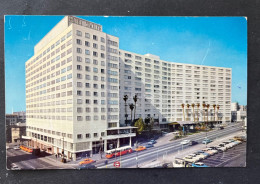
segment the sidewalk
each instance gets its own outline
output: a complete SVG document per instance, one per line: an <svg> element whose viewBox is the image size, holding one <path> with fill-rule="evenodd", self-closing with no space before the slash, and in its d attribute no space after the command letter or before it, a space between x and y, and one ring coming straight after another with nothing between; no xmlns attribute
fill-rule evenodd
<svg viewBox="0 0 260 184"><path fill-rule="evenodd" d="M175 158L182 158L186 156L187 155L202 149L206 148L207 147L204 145L196 145L185 149L182 152L181 148L179 149L177 153L176 153L165 155L157 160L151 162L151 161L138 165L141 167L139 168L146 168L153 167L164 164L165 163L173 162ZM242 132L235 132L237 133L228 134L230 135L220 138L214 139L213 142L209 143L207 146L208 147L217 145L224 141L234 137L235 136L239 135L243 135L246 133Z"/></svg>

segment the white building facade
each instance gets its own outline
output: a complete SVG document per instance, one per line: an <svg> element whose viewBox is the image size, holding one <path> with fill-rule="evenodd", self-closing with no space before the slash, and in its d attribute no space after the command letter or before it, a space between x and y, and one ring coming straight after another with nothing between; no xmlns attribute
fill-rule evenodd
<svg viewBox="0 0 260 184"><path fill-rule="evenodd" d="M27 137L31 138L30 146L38 147L52 153L60 153L64 150L66 156L74 160L78 157L96 153L101 150L105 151L111 147L117 147L132 143L132 138L136 135L133 131L133 127L127 126L119 126L125 124L125 104L123 100L124 94L129 96L127 104L134 103L132 99L135 94L138 98L136 109L136 119L150 117L157 119L161 127L166 127L168 123L176 121L192 121L192 108L185 109L186 116L183 120L183 110L180 104L200 103L198 114L203 110L202 103L210 104L210 119L218 118L223 121L231 121L231 68L226 68L196 65L170 62L161 60L158 56L149 54L141 55L119 49L119 38L102 32L102 26L85 20L70 16L66 16L34 47L34 56L26 62L26 107ZM220 105L217 113L213 112L213 104ZM128 120L131 116L129 107L127 106ZM198 118L202 121L202 115Z"/></svg>
<svg viewBox="0 0 260 184"><path fill-rule="evenodd" d="M136 113L136 119L141 117L143 119L150 117L158 119L161 127L166 127L169 123L177 121L193 121L195 120L202 121L208 111L208 121L231 121L231 87L232 73L231 68L214 67L170 62L161 60L159 57L150 54L142 55L126 51L120 50L120 98L122 99L124 95L129 96L129 103L134 103L132 98L136 94L138 97ZM120 100L121 108L123 113L125 104L123 100ZM124 123L125 115L121 112L120 122ZM209 108L203 108L203 104L210 104ZM184 111L185 116L183 116L183 111L182 104L185 104ZM128 108L128 119L130 116L130 111ZM191 104L195 105L194 110L191 105ZM190 108L187 108L187 104L189 104ZM199 108L196 104L200 104Z"/></svg>
<svg viewBox="0 0 260 184"><path fill-rule="evenodd" d="M65 155L75 160L78 157L100 152L100 150L106 151L111 143L113 147L119 147L121 142L131 144L131 138L135 136L131 127L119 127L119 60L118 56L119 52L119 39L115 37L102 32L102 26L71 16L65 16L34 48L35 53L33 57L26 62L26 102L27 124L27 136L32 137L31 146L36 146L53 153L60 153L65 149Z"/></svg>

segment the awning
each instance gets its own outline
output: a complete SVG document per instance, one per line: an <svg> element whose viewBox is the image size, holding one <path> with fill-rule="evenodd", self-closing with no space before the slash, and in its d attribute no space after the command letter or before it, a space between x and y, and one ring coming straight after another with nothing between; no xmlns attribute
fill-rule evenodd
<svg viewBox="0 0 260 184"><path fill-rule="evenodd" d="M31 137L25 136L22 135L22 139L31 140Z"/></svg>
<svg viewBox="0 0 260 184"><path fill-rule="evenodd" d="M178 125L180 123L176 122L172 122L172 123L167 124L169 125Z"/></svg>

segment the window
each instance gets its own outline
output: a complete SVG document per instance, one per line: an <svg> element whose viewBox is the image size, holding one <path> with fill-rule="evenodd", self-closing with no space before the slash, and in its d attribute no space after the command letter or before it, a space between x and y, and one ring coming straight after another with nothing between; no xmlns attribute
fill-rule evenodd
<svg viewBox="0 0 260 184"><path fill-rule="evenodd" d="M90 55L90 51L85 49L85 53L86 55Z"/></svg>
<svg viewBox="0 0 260 184"><path fill-rule="evenodd" d="M85 83L85 87L87 88L90 88L90 83Z"/></svg>
<svg viewBox="0 0 260 184"><path fill-rule="evenodd" d="M90 121L91 120L91 116L86 116L86 121Z"/></svg>
<svg viewBox="0 0 260 184"><path fill-rule="evenodd" d="M97 90L98 86L97 84L93 84L93 88L96 88Z"/></svg>
<svg viewBox="0 0 260 184"><path fill-rule="evenodd" d="M82 75L81 74L77 74L77 79L82 79Z"/></svg>
<svg viewBox="0 0 260 184"><path fill-rule="evenodd" d="M82 53L82 49L81 48L77 48L77 53Z"/></svg>
<svg viewBox="0 0 260 184"><path fill-rule="evenodd" d="M82 135L81 134L77 134L77 139L81 139L82 137Z"/></svg>
<svg viewBox="0 0 260 184"><path fill-rule="evenodd" d="M94 48L98 49L98 45L95 43L93 43L93 48Z"/></svg>
<svg viewBox="0 0 260 184"><path fill-rule="evenodd" d="M76 43L80 45L82 45L82 43L80 39L76 39Z"/></svg>
<svg viewBox="0 0 260 184"><path fill-rule="evenodd" d="M94 133L94 137L98 137L98 133Z"/></svg>
<svg viewBox="0 0 260 184"><path fill-rule="evenodd" d="M90 63L90 59L89 58L85 58L85 63Z"/></svg>
<svg viewBox="0 0 260 184"><path fill-rule="evenodd" d="M94 67L93 70L93 72L97 73L98 71L98 69Z"/></svg>
<svg viewBox="0 0 260 184"><path fill-rule="evenodd" d="M90 100L88 99L85 100L86 104L90 104Z"/></svg>
<svg viewBox="0 0 260 184"><path fill-rule="evenodd" d="M79 56L77 56L77 61L80 62L82 61L82 58Z"/></svg>
<svg viewBox="0 0 260 184"><path fill-rule="evenodd" d="M102 36L101 38L101 42L105 43L105 40Z"/></svg>
<svg viewBox="0 0 260 184"><path fill-rule="evenodd" d="M85 94L86 92L86 96L90 96L90 91L86 91Z"/></svg>
<svg viewBox="0 0 260 184"><path fill-rule="evenodd" d="M78 30L76 32L77 37L78 36L82 36L82 32Z"/></svg>
<svg viewBox="0 0 260 184"><path fill-rule="evenodd" d="M89 47L90 45L91 44L87 41L85 41L85 46Z"/></svg>
<svg viewBox="0 0 260 184"><path fill-rule="evenodd" d="M98 39L96 35L93 35L93 40L96 40L97 42Z"/></svg>
<svg viewBox="0 0 260 184"><path fill-rule="evenodd" d="M90 67L89 66L85 66L85 71L90 71Z"/></svg>
<svg viewBox="0 0 260 184"><path fill-rule="evenodd" d="M93 56L98 57L98 53L94 51L93 52Z"/></svg>
<svg viewBox="0 0 260 184"><path fill-rule="evenodd" d="M86 134L86 138L90 138L90 134L88 134L90 133Z"/></svg>
<svg viewBox="0 0 260 184"><path fill-rule="evenodd" d="M93 64L98 65L98 61L94 59L93 62Z"/></svg>
<svg viewBox="0 0 260 184"><path fill-rule="evenodd" d="M90 38L90 34L89 33L85 33L85 38Z"/></svg>
<svg viewBox="0 0 260 184"><path fill-rule="evenodd" d="M82 70L82 66L81 65L77 65L77 70Z"/></svg>

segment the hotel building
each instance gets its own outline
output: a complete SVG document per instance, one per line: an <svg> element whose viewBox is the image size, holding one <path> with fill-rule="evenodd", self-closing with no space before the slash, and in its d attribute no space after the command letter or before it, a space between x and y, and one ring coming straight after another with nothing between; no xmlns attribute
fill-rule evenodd
<svg viewBox="0 0 260 184"><path fill-rule="evenodd" d="M131 126L125 126L125 105L123 99L124 94L130 96L126 104L133 103L132 97L136 94L138 98L136 109L136 118L152 117L158 120L161 127L167 127L168 123L175 121L192 121L191 114L191 108L187 110L187 118L183 119L182 103L203 103L220 105L219 113L223 121L230 121L231 85L231 69L169 62L160 60L160 58L151 54L141 55L119 49L119 38L102 32L102 26L85 20L70 16L65 16L34 48L34 56L26 62L26 103L27 135L31 140L29 144L34 147L38 147L52 153L61 153L63 149L68 157L74 160L78 157L93 154L113 148L132 144L132 138L136 135ZM130 120L130 111L128 107L127 112Z"/></svg>

